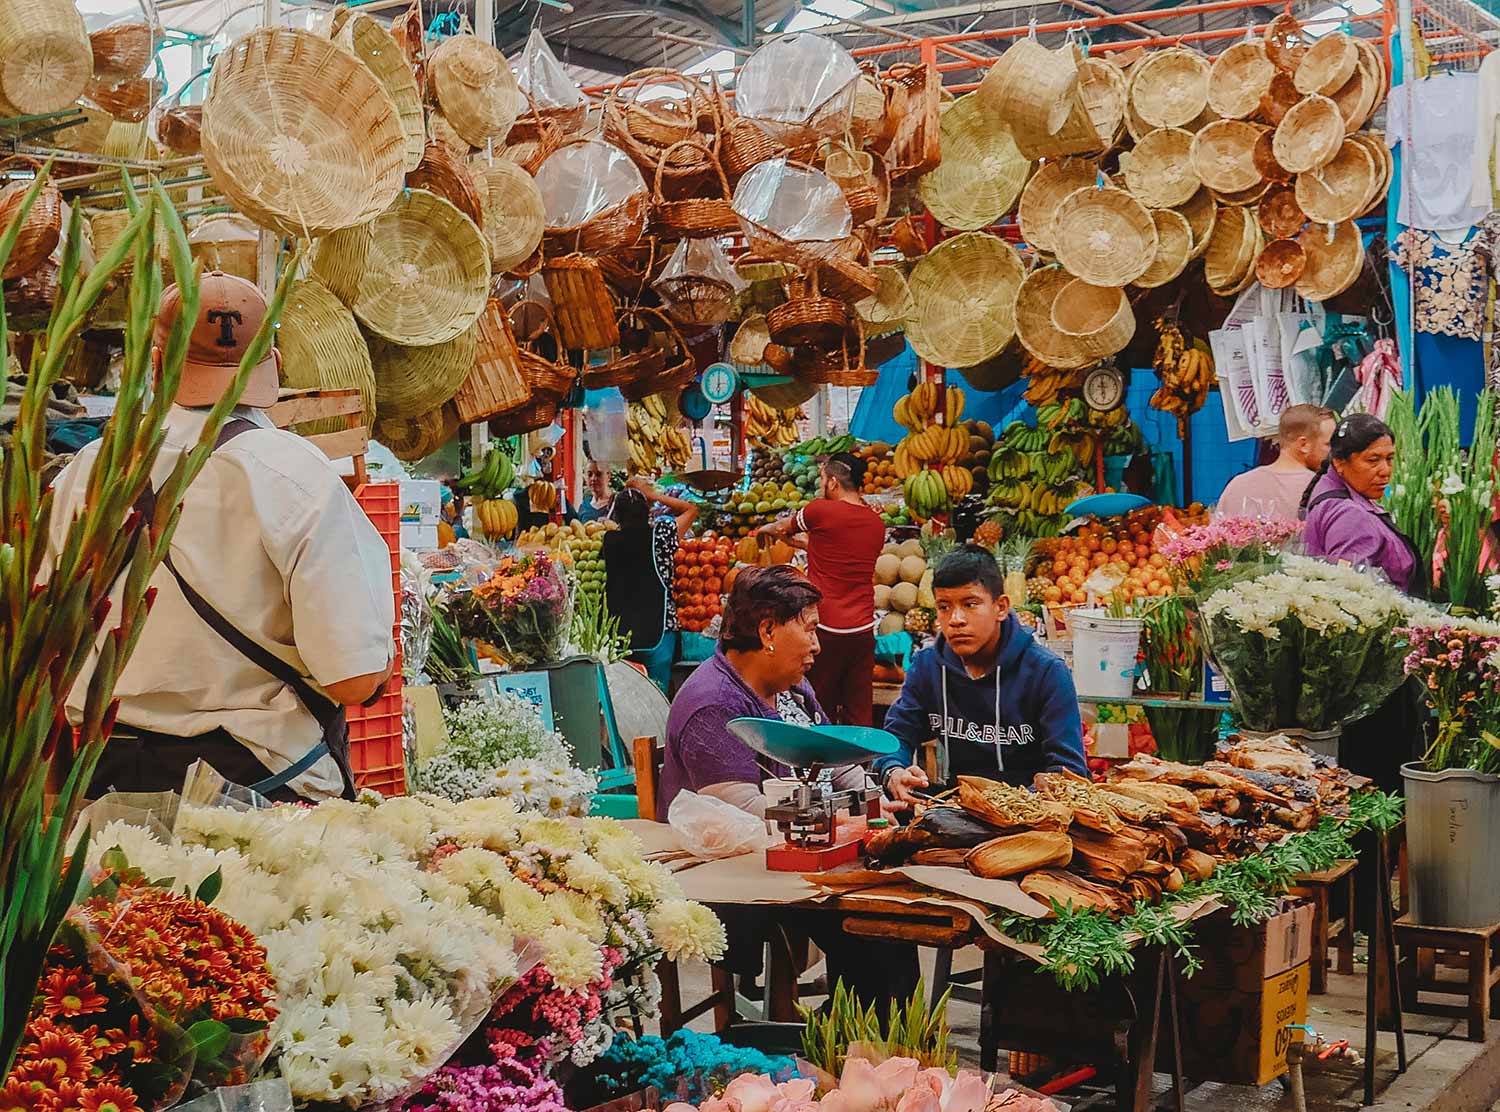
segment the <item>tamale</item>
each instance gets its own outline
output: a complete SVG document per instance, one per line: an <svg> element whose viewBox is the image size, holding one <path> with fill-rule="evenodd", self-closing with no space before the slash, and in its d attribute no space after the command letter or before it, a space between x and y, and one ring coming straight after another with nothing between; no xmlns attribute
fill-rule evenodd
<svg viewBox="0 0 1500 1112"><path fill-rule="evenodd" d="M953 806L929 807L915 822L891 832L881 832L867 842L866 853L884 862L903 861L919 850L953 848L970 849L996 836L997 830Z"/></svg>
<svg viewBox="0 0 1500 1112"><path fill-rule="evenodd" d="M1216 866L1216 861L1214 857L1197 849L1187 849L1182 852L1178 859L1178 866L1188 878L1197 881L1207 880L1212 874Z"/></svg>
<svg viewBox="0 0 1500 1112"><path fill-rule="evenodd" d="M1107 835L1076 826L1070 834L1074 849L1074 866L1101 880L1118 883L1131 874L1139 871L1151 855L1146 844L1126 834Z"/></svg>
<svg viewBox="0 0 1500 1112"><path fill-rule="evenodd" d="M1199 808L1198 798L1190 789L1165 782L1127 779L1116 779L1108 782L1106 786L1111 793L1124 795L1145 801L1159 803L1170 808L1185 809L1196 812Z"/></svg>
<svg viewBox="0 0 1500 1112"><path fill-rule="evenodd" d="M921 866L943 866L964 867L967 855L976 851L953 848L931 848L918 851L911 859L913 864Z"/></svg>
<svg viewBox="0 0 1500 1112"><path fill-rule="evenodd" d="M1162 883L1156 879L1142 874L1137 874L1126 878L1123 884L1124 891L1134 902L1152 904L1160 900L1163 888Z"/></svg>
<svg viewBox="0 0 1500 1112"><path fill-rule="evenodd" d="M1042 797L1062 803L1072 809L1074 822L1110 834L1118 833L1124 824L1101 792L1090 781L1067 772L1037 773L1034 782L1037 792Z"/></svg>
<svg viewBox="0 0 1500 1112"><path fill-rule="evenodd" d="M1038 831L1032 830L995 838L969 851L964 859L964 864L974 875L985 878L1004 878L1052 866L1067 866L1072 859L1073 843L1068 834L1055 831Z"/></svg>
<svg viewBox="0 0 1500 1112"><path fill-rule="evenodd" d="M1046 869L1030 873L1019 882L1022 891L1043 904L1099 911L1114 915L1127 911L1130 905L1121 891L1091 882L1070 872L1054 869Z"/></svg>
<svg viewBox="0 0 1500 1112"><path fill-rule="evenodd" d="M1066 805L1045 799L1032 792L1005 783L974 776L959 776L958 781L958 804L974 817L1002 829L1025 828L1036 830L1066 831L1073 817Z"/></svg>

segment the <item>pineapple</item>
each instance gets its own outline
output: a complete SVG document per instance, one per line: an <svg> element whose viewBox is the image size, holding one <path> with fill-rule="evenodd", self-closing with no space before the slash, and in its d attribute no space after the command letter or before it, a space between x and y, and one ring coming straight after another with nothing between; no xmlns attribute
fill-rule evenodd
<svg viewBox="0 0 1500 1112"><path fill-rule="evenodd" d="M931 633L934 627L935 614L933 610L925 608L914 608L905 615L905 627L908 632L917 635Z"/></svg>
<svg viewBox="0 0 1500 1112"><path fill-rule="evenodd" d="M973 543L982 547L992 549L1000 543L1002 536L1002 531L998 523L993 520L987 520L978 526L973 537Z"/></svg>

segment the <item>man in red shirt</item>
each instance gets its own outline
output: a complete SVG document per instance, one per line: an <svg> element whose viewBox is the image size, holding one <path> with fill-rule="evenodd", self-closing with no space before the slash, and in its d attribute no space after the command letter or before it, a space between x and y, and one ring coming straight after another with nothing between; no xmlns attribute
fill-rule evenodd
<svg viewBox="0 0 1500 1112"><path fill-rule="evenodd" d="M761 530L762 534L785 538L808 551L808 578L822 593L818 634L821 648L807 677L830 719L841 724L871 726L875 633L873 576L875 565L883 547L885 531L880 516L861 497L864 462L849 453L840 453L826 459L821 467L822 495L795 514L787 515Z"/></svg>

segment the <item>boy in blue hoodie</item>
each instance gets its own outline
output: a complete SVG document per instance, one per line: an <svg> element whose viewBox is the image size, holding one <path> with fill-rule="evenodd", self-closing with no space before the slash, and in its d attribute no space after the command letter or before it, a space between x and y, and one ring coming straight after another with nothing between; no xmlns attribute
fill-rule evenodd
<svg viewBox="0 0 1500 1112"><path fill-rule="evenodd" d="M1037 772L1066 770L1087 777L1080 713L1071 674L1060 658L1034 641L1012 613L997 564L986 550L969 544L946 557L935 570L933 580L941 638L914 656L899 698L887 713L884 727L902 742L899 751L874 763L889 797L904 804L916 799L915 791L930 787L928 776L916 763L915 754L926 740L938 739L940 776L950 785L958 775L976 775L1029 788Z"/></svg>

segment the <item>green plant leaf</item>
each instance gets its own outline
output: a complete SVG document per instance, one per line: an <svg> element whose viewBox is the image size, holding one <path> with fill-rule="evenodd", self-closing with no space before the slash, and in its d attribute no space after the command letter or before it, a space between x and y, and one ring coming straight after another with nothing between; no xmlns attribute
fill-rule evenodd
<svg viewBox="0 0 1500 1112"><path fill-rule="evenodd" d="M201 1020L191 1025L186 1032L187 1037L200 1061L216 1058L227 1046L231 1033L228 1025L216 1020Z"/></svg>
<svg viewBox="0 0 1500 1112"><path fill-rule="evenodd" d="M222 889L223 878L221 869L217 869L200 883L195 893L195 898L207 904L211 904Z"/></svg>

